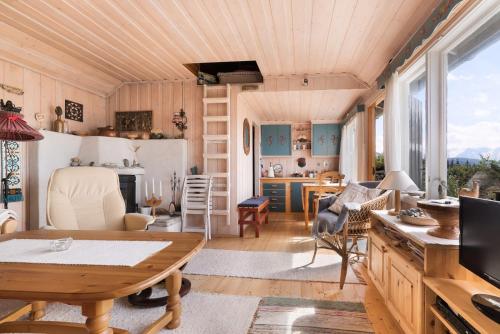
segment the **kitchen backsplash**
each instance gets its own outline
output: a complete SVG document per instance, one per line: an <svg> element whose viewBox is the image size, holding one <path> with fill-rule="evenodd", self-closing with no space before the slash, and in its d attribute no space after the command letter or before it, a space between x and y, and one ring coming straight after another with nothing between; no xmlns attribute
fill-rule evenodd
<svg viewBox="0 0 500 334"><path fill-rule="evenodd" d="M274 164L281 164L283 167L283 176L291 176L291 174L296 172L300 173L304 173L304 176L307 176L307 172L314 171L321 173L323 171L338 170L339 164L339 157L329 158L321 158L311 157L311 150L294 150L291 157L262 157L263 170L266 177L270 163ZM302 157L306 159L306 166L302 168L298 166L297 160Z"/></svg>

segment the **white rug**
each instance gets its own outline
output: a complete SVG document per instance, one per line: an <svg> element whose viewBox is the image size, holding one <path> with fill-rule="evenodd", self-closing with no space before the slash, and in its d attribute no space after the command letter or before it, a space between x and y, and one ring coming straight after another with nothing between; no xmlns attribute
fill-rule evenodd
<svg viewBox="0 0 500 334"><path fill-rule="evenodd" d="M333 252L326 254L318 253L314 263L310 264L313 252L299 253L242 251L215 249L202 249L188 264L183 271L184 274L210 275L268 279L325 282L339 282L340 278L341 262L341 257L337 254ZM358 278L349 265L346 279L346 283L362 283Z"/></svg>
<svg viewBox="0 0 500 334"><path fill-rule="evenodd" d="M181 326L174 330L163 329L158 333L187 334L232 334L247 333L261 298L257 297L237 296L191 292L182 299L182 311ZM129 330L131 334L140 333L164 313L164 307L148 309L135 308L129 305L125 298L115 301L110 322L111 326ZM47 314L42 320L78 322L83 323L85 318L81 316L81 308L57 303L48 305ZM0 300L0 315L5 313L6 306L15 304L10 301Z"/></svg>

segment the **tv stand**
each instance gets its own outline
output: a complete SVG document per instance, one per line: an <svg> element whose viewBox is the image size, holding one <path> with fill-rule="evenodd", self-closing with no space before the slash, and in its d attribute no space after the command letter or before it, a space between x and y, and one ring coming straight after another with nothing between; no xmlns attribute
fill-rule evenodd
<svg viewBox="0 0 500 334"><path fill-rule="evenodd" d="M476 294L471 297L471 301L478 310L497 323L500 324L500 298L493 295L485 294Z"/></svg>
<svg viewBox="0 0 500 334"><path fill-rule="evenodd" d="M438 296L446 302L451 309L473 327L478 332L482 334L489 334L500 333L500 325L485 315L475 307L472 301L472 296L479 294L487 294L495 296L499 296L499 290L493 287L489 287L479 282L472 281L425 277L424 280L426 304L430 303L430 311L434 320L432 333L459 333L446 316L440 312L438 307L436 307L436 299Z"/></svg>

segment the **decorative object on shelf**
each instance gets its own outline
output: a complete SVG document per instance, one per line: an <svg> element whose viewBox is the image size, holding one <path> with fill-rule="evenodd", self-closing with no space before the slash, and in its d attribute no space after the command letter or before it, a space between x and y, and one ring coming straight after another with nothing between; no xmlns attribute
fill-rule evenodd
<svg viewBox="0 0 500 334"><path fill-rule="evenodd" d="M283 175L283 166L280 164L275 164L273 167L275 177L282 177Z"/></svg>
<svg viewBox="0 0 500 334"><path fill-rule="evenodd" d="M117 137L118 133L117 132L114 128L113 126L108 126L104 127L99 127L98 130L98 136L113 137Z"/></svg>
<svg viewBox="0 0 500 334"><path fill-rule="evenodd" d="M152 111L120 111L115 113L115 122L117 131L122 132L134 131L141 132L151 132L152 128Z"/></svg>
<svg viewBox="0 0 500 334"><path fill-rule="evenodd" d="M273 178L275 177L274 170L272 163L270 163L268 171L268 173L267 177Z"/></svg>
<svg viewBox="0 0 500 334"><path fill-rule="evenodd" d="M306 159L303 157L297 159L297 163L300 168L302 168L306 166Z"/></svg>
<svg viewBox="0 0 500 334"><path fill-rule="evenodd" d="M150 133L148 132L142 132L140 136L141 139L145 140L149 140L150 138Z"/></svg>
<svg viewBox="0 0 500 334"><path fill-rule="evenodd" d="M459 235L459 231L458 227L459 223L459 203L454 200L423 200L417 202L417 206L423 209L427 215L435 219L439 223L438 227L431 229L427 231L428 234L439 238L450 239L458 239Z"/></svg>
<svg viewBox="0 0 500 334"><path fill-rule="evenodd" d="M132 140L140 138L139 137L139 133L134 131L130 132L129 131L126 135L127 138Z"/></svg>
<svg viewBox="0 0 500 334"><path fill-rule="evenodd" d="M192 167L191 168L190 170L192 175L198 175L198 168L196 165Z"/></svg>
<svg viewBox="0 0 500 334"><path fill-rule="evenodd" d="M4 84L0 84L0 88L1 88L9 93L15 94L18 95L23 95L24 93L24 91L22 89L8 85Z"/></svg>
<svg viewBox="0 0 500 334"><path fill-rule="evenodd" d="M250 144L251 140L250 133L250 127L249 122L247 118L245 118L243 124L243 147L245 155L248 155L250 152Z"/></svg>
<svg viewBox="0 0 500 334"><path fill-rule="evenodd" d="M413 225L426 226L433 226L438 225L437 221L434 219L425 215L425 213L422 209L418 208L412 208L405 210L401 210L399 217L402 222Z"/></svg>
<svg viewBox="0 0 500 334"><path fill-rule="evenodd" d="M130 164L129 160L125 158L124 160L123 158L123 163L124 167L128 167L127 168L131 165Z"/></svg>
<svg viewBox="0 0 500 334"><path fill-rule="evenodd" d="M382 181L377 187L378 189L389 190L395 190L395 198L394 209L389 211L389 215L399 215L401 207L400 191L413 191L418 190L418 188L410 177L403 171L390 171L385 177Z"/></svg>
<svg viewBox="0 0 500 334"><path fill-rule="evenodd" d="M3 195L4 208L8 208L8 202L23 200L21 185L21 150L18 141L36 141L44 138L39 132L28 125L21 113L22 107L17 107L10 101L6 101L0 100L0 121L1 159L2 168L1 173L2 175Z"/></svg>
<svg viewBox="0 0 500 334"><path fill-rule="evenodd" d="M54 111L56 114L56 120L54 121L54 125L52 129L53 131L57 132L64 133L64 122L61 117L62 117L62 108L58 106L57 106L55 110Z"/></svg>
<svg viewBox="0 0 500 334"><path fill-rule="evenodd" d="M140 167L140 163L138 161L137 154L138 150L142 147L139 145L131 145L131 149L132 149L134 155L134 159L131 167Z"/></svg>
<svg viewBox="0 0 500 334"><path fill-rule="evenodd" d="M180 179L177 175L175 171L174 172L172 177L171 175L170 182L172 194L172 200L169 205L169 212L171 215L176 211L180 211L178 207L177 200L177 193L180 189L180 184L181 180Z"/></svg>
<svg viewBox="0 0 500 334"><path fill-rule="evenodd" d="M152 130L150 136L151 139L164 139L165 137L161 131L162 130L154 129L156 130Z"/></svg>
<svg viewBox="0 0 500 334"><path fill-rule="evenodd" d="M65 100L65 119L70 120L78 121L79 122L83 122L83 104L82 104L68 100Z"/></svg>
<svg viewBox="0 0 500 334"><path fill-rule="evenodd" d="M459 196L465 196L469 197L478 198L480 193L480 184L479 180L473 180L472 183L472 188L461 188L459 191Z"/></svg>
<svg viewBox="0 0 500 334"><path fill-rule="evenodd" d="M149 196L148 187L148 183L149 182L145 181L145 202L148 206L152 208L152 216L156 218L156 208L161 205L162 201L162 197L163 193L162 188L162 183L160 179L159 188L159 196L156 196L155 191L155 180L153 177L152 182L152 189L151 196Z"/></svg>
<svg viewBox="0 0 500 334"><path fill-rule="evenodd" d="M70 159L70 166L72 167L76 167L81 165L81 160L77 157L75 157Z"/></svg>

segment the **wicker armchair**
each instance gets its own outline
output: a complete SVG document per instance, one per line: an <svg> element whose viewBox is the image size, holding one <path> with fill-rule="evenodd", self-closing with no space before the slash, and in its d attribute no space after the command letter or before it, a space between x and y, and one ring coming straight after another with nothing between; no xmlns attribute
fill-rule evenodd
<svg viewBox="0 0 500 334"><path fill-rule="evenodd" d="M367 238L368 229L370 228L370 210L380 210L385 208L390 192L385 192L372 200L361 204L355 203L345 203L339 216L329 211L328 207L334 203L337 198L335 195L327 196L320 190L317 200L315 216L316 216L313 228L313 234L315 241L315 247L312 262L314 262L318 248L325 248L333 250L339 254L342 258L340 288L342 289L344 285L347 272L347 267L350 255L353 253L358 260L360 256L366 256L366 252L361 252L359 248L358 240ZM376 183L371 182L359 184L374 188ZM348 244L349 240L353 241L349 247ZM328 222L325 222L325 217Z"/></svg>

